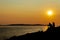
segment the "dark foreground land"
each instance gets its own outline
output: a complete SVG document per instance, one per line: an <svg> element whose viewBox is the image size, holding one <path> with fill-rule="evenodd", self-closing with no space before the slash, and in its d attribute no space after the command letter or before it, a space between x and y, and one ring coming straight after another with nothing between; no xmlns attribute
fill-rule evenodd
<svg viewBox="0 0 60 40"><path fill-rule="evenodd" d="M50 40L53 39L53 38L56 39L58 36L60 36L60 35L57 34L58 35L54 34L55 32L60 32L60 27L55 27L55 24L54 23L52 24L49 23L49 25L50 27L47 29L47 31L44 32L43 31L39 31L34 33L28 33L24 35L21 35L21 36L14 36L10 38L5 40ZM50 33L50 32L54 32L54 33ZM51 34L53 34L52 36ZM49 32L49 33L46 32ZM50 34L49 34L50 33ZM55 37L55 38L54 38ZM57 40L58 40L58 39Z"/></svg>

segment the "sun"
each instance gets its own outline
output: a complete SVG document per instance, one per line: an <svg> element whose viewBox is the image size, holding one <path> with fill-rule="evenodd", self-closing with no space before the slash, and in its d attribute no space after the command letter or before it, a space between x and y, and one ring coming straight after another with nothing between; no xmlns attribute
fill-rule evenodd
<svg viewBox="0 0 60 40"><path fill-rule="evenodd" d="M52 16L53 15L53 11L51 10L50 10L46 13L48 13L48 16Z"/></svg>

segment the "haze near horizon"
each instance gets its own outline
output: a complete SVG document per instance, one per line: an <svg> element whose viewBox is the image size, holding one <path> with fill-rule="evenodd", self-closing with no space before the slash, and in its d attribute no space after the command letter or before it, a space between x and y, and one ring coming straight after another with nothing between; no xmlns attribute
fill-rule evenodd
<svg viewBox="0 0 60 40"><path fill-rule="evenodd" d="M0 24L48 24L50 22L54 22L58 25L60 25L60 10L59 12L60 8L60 0L0 0Z"/></svg>

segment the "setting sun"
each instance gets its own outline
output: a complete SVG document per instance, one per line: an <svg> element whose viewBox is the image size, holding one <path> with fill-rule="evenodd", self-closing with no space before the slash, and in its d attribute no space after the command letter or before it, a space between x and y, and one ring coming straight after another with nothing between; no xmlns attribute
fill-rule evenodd
<svg viewBox="0 0 60 40"><path fill-rule="evenodd" d="M52 16L53 15L53 11L51 10L50 10L46 13L48 13L48 16Z"/></svg>

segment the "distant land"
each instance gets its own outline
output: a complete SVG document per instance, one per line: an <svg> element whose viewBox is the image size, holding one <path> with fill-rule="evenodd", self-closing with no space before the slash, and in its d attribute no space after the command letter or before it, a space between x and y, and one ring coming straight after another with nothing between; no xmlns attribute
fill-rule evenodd
<svg viewBox="0 0 60 40"><path fill-rule="evenodd" d="M47 26L49 25L41 24L10 24L6 25L0 25L1 26Z"/></svg>

